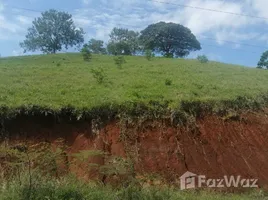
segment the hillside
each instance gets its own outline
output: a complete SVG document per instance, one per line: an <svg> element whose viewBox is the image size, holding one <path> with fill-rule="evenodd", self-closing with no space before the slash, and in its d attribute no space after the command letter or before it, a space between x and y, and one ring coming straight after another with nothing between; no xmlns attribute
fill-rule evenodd
<svg viewBox="0 0 268 200"><path fill-rule="evenodd" d="M233 106L230 102L236 102L235 99L243 97L243 106L247 98L251 104L262 103L264 100L262 95L266 95L268 90L268 85L264 83L268 80L268 71L224 64L222 63L211 62L207 64L202 64L195 60L156 58L150 62L143 57L125 57L127 62L120 70L115 64L112 56L105 56L93 55L92 62L84 62L80 54L58 54L56 55L48 55L2 58L0 61L0 105L6 111L4 112L18 110L22 107L27 110L35 106L54 111L59 111L60 109L68 107L77 110L89 111L93 109L108 107L111 109L121 105L138 104L145 104L154 107L156 102L167 107L175 108L179 107L181 102L213 102L213 106L219 102L229 102L228 106ZM90 70L102 68L105 77L103 83L98 83ZM241 106L241 102L237 102L237 107Z"/></svg>
<svg viewBox="0 0 268 200"><path fill-rule="evenodd" d="M111 186L119 189L112 190L116 195L127 186L134 194L136 186L141 193L149 187L164 188L171 185L175 190L174 199L178 199L176 195L185 195L178 190L181 186L180 177L187 171L210 178L217 179L226 176L233 176L258 180L258 187L265 188L268 184L268 153L267 146L268 114L267 105L268 101L267 86L268 71L212 62L202 64L195 60L155 58L150 62L143 57L125 57L126 62L121 69L116 66L112 56L93 56L92 62L84 62L80 54L59 54L21 57L1 58L0 63L0 147L0 168L5 173L15 171L9 175L14 177L14 182L20 183L21 177L17 170L26 173L26 178L30 170L37 170L33 177L37 177L41 174L46 174L38 184L36 178L36 192L48 183L53 184L72 174L79 179L79 183L66 179L66 183L74 184L71 188L85 194L76 187L83 180L99 183L101 194ZM96 79L92 70L103 69L104 81L100 84ZM244 188L241 180L241 185L233 188L225 185L226 192ZM24 186L18 185L17 196L23 194ZM219 197L217 194L209 193L204 199ZM160 198L155 196L150 199L172 199L172 196ZM12 193L10 188L4 191L6 196ZM189 199L195 199L195 193L189 193ZM7 183L8 173L0 182ZM87 185L84 191L90 191ZM231 195L230 198L240 199ZM57 189L51 193L56 194Z"/></svg>

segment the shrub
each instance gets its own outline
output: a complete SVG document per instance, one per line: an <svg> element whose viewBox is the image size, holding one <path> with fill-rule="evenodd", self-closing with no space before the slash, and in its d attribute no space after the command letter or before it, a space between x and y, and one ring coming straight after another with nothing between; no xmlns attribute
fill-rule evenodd
<svg viewBox="0 0 268 200"><path fill-rule="evenodd" d="M90 49L89 51L88 45L84 45L82 49L81 50L81 51L84 61L90 61L92 59L92 55Z"/></svg>
<svg viewBox="0 0 268 200"><path fill-rule="evenodd" d="M163 56L166 58L174 58L174 57L173 53L167 53Z"/></svg>
<svg viewBox="0 0 268 200"><path fill-rule="evenodd" d="M258 67L260 68L264 68L268 69L268 51L267 51L263 53L259 62L258 63Z"/></svg>
<svg viewBox="0 0 268 200"><path fill-rule="evenodd" d="M151 60L153 59L151 58L155 57L155 55L151 50L147 50L146 49L145 54L146 59L150 61Z"/></svg>
<svg viewBox="0 0 268 200"><path fill-rule="evenodd" d="M168 79L165 80L165 85L169 86L172 85L172 80Z"/></svg>
<svg viewBox="0 0 268 200"><path fill-rule="evenodd" d="M124 57L122 56L118 56L114 58L115 64L120 68L122 68L122 66L125 62L126 64L126 61Z"/></svg>
<svg viewBox="0 0 268 200"><path fill-rule="evenodd" d="M208 56L203 55L199 55L197 58L198 61L202 63L207 63L209 61L207 57Z"/></svg>
<svg viewBox="0 0 268 200"><path fill-rule="evenodd" d="M92 73L94 78L96 79L99 84L103 83L106 76L103 69L101 68L99 69L92 69L91 72Z"/></svg>

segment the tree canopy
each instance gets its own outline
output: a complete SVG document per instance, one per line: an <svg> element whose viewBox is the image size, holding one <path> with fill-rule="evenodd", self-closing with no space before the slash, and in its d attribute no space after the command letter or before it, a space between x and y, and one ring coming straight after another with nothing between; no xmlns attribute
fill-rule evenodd
<svg viewBox="0 0 268 200"><path fill-rule="evenodd" d="M114 28L111 33L109 42L107 46L107 49L110 54L117 55L132 55L136 53L139 49L139 33L131 30L120 28Z"/></svg>
<svg viewBox="0 0 268 200"><path fill-rule="evenodd" d="M55 53L58 51L62 50L63 47L67 49L74 46L82 44L84 41L84 33L82 29L76 27L72 19L72 15L65 12L60 12L52 9L42 13L41 16L34 20L32 27L28 29L28 34L27 32L26 39L19 45L26 51L34 51L39 50L45 53Z"/></svg>
<svg viewBox="0 0 268 200"><path fill-rule="evenodd" d="M184 57L188 55L192 51L201 50L201 46L199 42L189 29L179 24L171 23L160 22L155 24L150 25L145 29L141 33L140 39L143 45L144 45L144 49L149 49L158 53L162 53L166 57Z"/></svg>
<svg viewBox="0 0 268 200"><path fill-rule="evenodd" d="M104 46L104 41L101 40L91 39L86 46L91 52L91 53L96 54L106 54L106 48Z"/></svg>
<svg viewBox="0 0 268 200"><path fill-rule="evenodd" d="M264 67L268 69L268 51L267 51L263 53L261 57L259 62L258 63L258 68L263 68Z"/></svg>

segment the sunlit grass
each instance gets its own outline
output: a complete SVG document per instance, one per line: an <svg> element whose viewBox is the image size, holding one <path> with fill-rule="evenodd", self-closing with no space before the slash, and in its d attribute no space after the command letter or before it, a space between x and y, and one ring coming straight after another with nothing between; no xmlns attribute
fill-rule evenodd
<svg viewBox="0 0 268 200"><path fill-rule="evenodd" d="M0 200L37 200L41 199L58 200L72 199L79 200L262 200L268 198L267 193L261 190L249 191L246 193L221 193L213 191L198 191L190 190L182 191L178 188L172 188L157 186L146 187L130 185L125 187L121 187L115 188L108 185L105 186L91 182L85 182L69 177L59 179L51 178L49 179L45 177L38 179L38 184L35 182L30 188L27 174L23 176L21 182L13 180L4 181L0 183Z"/></svg>
<svg viewBox="0 0 268 200"><path fill-rule="evenodd" d="M13 108L25 105L37 105L54 109L68 106L72 106L76 108L92 108L106 104L121 104L125 102L130 102L169 101L170 105L176 106L183 100L230 100L240 96L247 96L252 97L262 94L266 94L268 90L268 86L266 83L268 79L268 71L224 64L213 62L206 64L202 64L195 60L154 58L151 62L142 57L125 57L127 62L120 70L115 64L112 56L103 56L93 55L92 62L84 62L80 54L58 54L56 55L48 55L2 58L0 61L0 106L6 106ZM104 68L105 76L104 82L100 85L94 78L90 70L100 68ZM164 84L167 79L172 81L171 85Z"/></svg>

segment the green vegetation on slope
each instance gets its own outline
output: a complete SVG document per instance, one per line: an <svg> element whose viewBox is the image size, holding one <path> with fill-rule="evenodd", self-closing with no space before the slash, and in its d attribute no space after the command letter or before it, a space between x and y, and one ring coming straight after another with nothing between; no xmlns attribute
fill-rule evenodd
<svg viewBox="0 0 268 200"><path fill-rule="evenodd" d="M268 88L266 82L268 79L268 71L235 66L213 62L203 64L195 60L155 58L150 62L143 57L125 57L126 61L123 65L121 69L117 67L112 56L94 55L91 62L84 62L81 54L59 54L57 55L46 55L4 58L0 59L0 107L6 112L22 108L26 109L30 109L34 106L58 111L63 108L70 107L79 110L91 110L104 107L111 109L117 106L129 104L141 104L155 106L155 102L165 106L163 108L178 108L182 101L187 102L230 102L235 101L238 97L246 99L253 104L266 101L268 97L262 98L256 98L267 94ZM92 73L92 69L101 69L103 70L103 82L98 82ZM165 84L168 79L170 84ZM242 103L238 101L238 106Z"/></svg>
<svg viewBox="0 0 268 200"><path fill-rule="evenodd" d="M72 178L63 178L59 180L50 179L43 177L38 179L39 183L30 188L27 183L23 182L22 184L17 181L13 181L5 182L3 185L0 183L0 193L1 191L0 200L41 200L45 199L54 200L73 200L71 199L80 200L260 200L267 199L267 193L263 191L256 191L246 194L222 194L210 191L180 191L178 187L173 189L165 187L143 187L131 186L114 189L108 186L104 186L91 183L83 183L82 181L78 181Z"/></svg>

